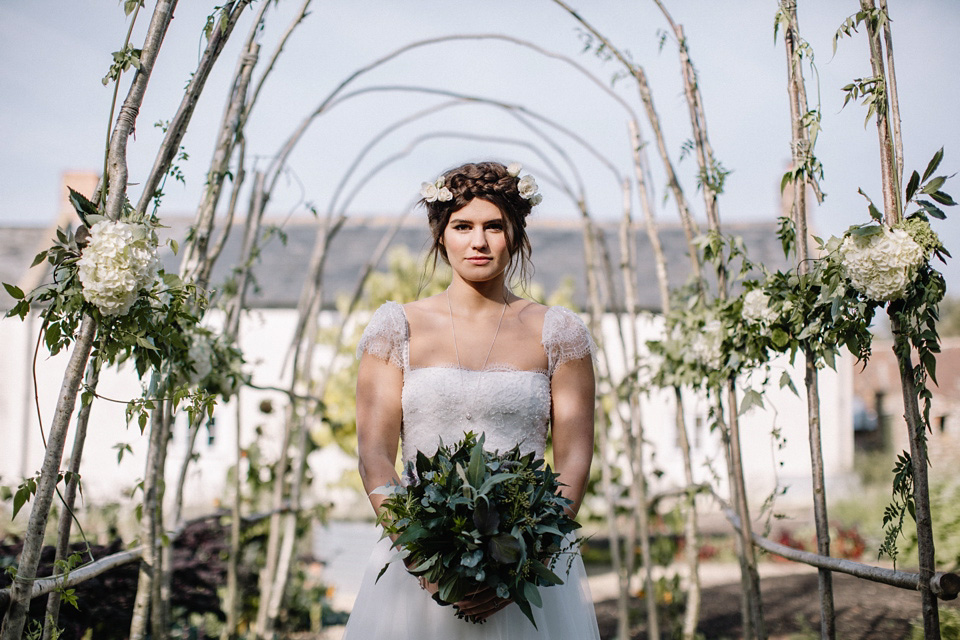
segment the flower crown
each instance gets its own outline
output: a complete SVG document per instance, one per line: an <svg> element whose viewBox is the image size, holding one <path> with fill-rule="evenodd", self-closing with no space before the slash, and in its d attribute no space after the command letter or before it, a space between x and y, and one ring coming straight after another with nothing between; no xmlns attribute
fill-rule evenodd
<svg viewBox="0 0 960 640"><path fill-rule="evenodd" d="M531 207L540 204L542 197L535 179L530 174L518 177L523 166L519 163L513 162L507 168L508 175L518 178L518 189L520 197L530 202ZM421 182L420 194L425 202L447 202L453 198L453 194L445 185L445 179L442 175L433 182Z"/></svg>

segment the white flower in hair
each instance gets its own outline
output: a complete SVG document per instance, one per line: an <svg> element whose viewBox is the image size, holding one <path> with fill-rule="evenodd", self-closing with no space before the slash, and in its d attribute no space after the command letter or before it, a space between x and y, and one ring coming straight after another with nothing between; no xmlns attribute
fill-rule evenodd
<svg viewBox="0 0 960 640"><path fill-rule="evenodd" d="M531 206L535 206L539 205L542 201L543 198L541 193L537 193L532 196L529 200Z"/></svg>
<svg viewBox="0 0 960 640"><path fill-rule="evenodd" d="M442 175L433 183L423 182L421 185L420 194L426 202L432 202L436 201L445 202L452 200L453 196L452 192L444 186L445 180Z"/></svg>
<svg viewBox="0 0 960 640"><path fill-rule="evenodd" d="M538 191L538 186L534 178L528 174L521 178L518 183L518 189L520 196L524 199L530 199L536 195Z"/></svg>
<svg viewBox="0 0 960 640"><path fill-rule="evenodd" d="M507 171L509 175L513 177L517 177L522 169L522 164L518 162L514 162L507 166Z"/></svg>
<svg viewBox="0 0 960 640"><path fill-rule="evenodd" d="M426 202L430 202L437 201L439 190L435 184L426 182L421 183L420 194Z"/></svg>

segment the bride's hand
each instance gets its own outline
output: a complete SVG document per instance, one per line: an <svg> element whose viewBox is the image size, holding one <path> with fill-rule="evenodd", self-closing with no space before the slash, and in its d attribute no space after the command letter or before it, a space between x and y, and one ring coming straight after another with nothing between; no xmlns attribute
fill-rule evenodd
<svg viewBox="0 0 960 640"><path fill-rule="evenodd" d="M504 599L497 596L494 590L488 587L484 587L468 595L466 599L458 602L454 605L458 612L472 620L478 622L483 622L490 616L504 608L513 601L509 599Z"/></svg>
<svg viewBox="0 0 960 640"><path fill-rule="evenodd" d="M417 578L419 582L420 588L426 591L432 596L437 592L439 588L438 584L433 582L429 582L425 577L421 576Z"/></svg>

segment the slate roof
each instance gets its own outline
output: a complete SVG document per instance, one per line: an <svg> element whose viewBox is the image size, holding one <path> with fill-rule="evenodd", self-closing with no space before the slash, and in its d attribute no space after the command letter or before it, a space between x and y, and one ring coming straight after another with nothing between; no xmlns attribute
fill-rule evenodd
<svg viewBox="0 0 960 640"><path fill-rule="evenodd" d="M255 270L262 287L249 296L250 307L281 308L295 307L307 269L316 231L315 221L296 220L283 226L288 239L285 245L276 239L266 244ZM575 302L583 309L586 305L582 231L579 223L541 221L528 226L535 268L532 280L550 293L569 276L575 281ZM345 224L333 241L326 269L325 281L328 292L352 291L360 271L391 224L387 219L353 219ZM50 230L40 228L0 227L0 282L18 283ZM774 222L727 224L724 232L741 236L752 260L774 270L786 267ZM653 311L660 307L653 261L646 234L638 229L634 234L638 259L637 273L638 301L642 308ZM660 228L661 242L668 260L668 273L671 286L683 284L689 275L690 265L682 230L679 226L665 225ZM430 246L426 225L410 223L400 228L393 245L403 245L416 255ZM234 228L214 271L212 283L222 282L239 254L242 229ZM186 218L165 218L163 222L170 227L165 233L182 240L191 221ZM617 227L613 225L604 228L614 270L619 268ZM176 269L177 258L166 252L162 259L168 269Z"/></svg>

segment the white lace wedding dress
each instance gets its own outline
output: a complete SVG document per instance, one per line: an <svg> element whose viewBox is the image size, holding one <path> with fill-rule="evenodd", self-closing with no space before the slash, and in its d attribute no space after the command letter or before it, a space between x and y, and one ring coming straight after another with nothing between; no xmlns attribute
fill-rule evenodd
<svg viewBox="0 0 960 640"><path fill-rule="evenodd" d="M403 370L402 407L402 460L412 460L418 450L432 456L441 437L449 445L461 439L465 431L484 432L486 449L507 450L519 444L522 451L544 454L551 405L550 382L554 370L566 361L590 354L594 346L585 325L574 313L562 307L549 307L544 319L542 341L548 360L548 370L527 371L496 364L481 371L444 367L409 367L409 329L402 305L388 301L375 312L359 344L358 356L365 352L390 362ZM599 640L596 618L583 565L578 553L561 585L540 588L543 608L532 607L537 626L533 626L516 605L510 605L478 625L457 619L453 607L438 605L399 561L392 563L378 582L377 574L393 555L388 538L379 541L371 556L343 640Z"/></svg>

